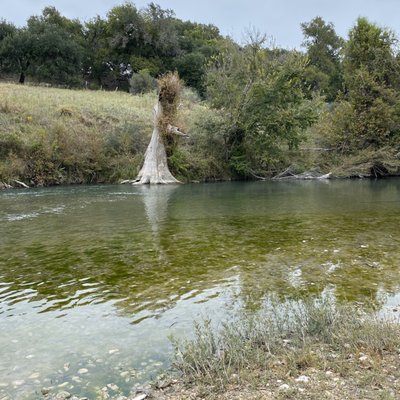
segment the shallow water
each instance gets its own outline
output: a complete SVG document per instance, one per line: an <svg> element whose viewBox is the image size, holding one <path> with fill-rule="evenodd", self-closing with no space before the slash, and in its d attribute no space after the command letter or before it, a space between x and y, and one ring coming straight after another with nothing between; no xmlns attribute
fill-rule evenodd
<svg viewBox="0 0 400 400"><path fill-rule="evenodd" d="M301 296L329 294L341 302L369 303L378 308L393 307L400 303L400 235L400 180L375 181L285 182L229 183L162 187L96 186L4 191L0 193L0 398L20 399L35 398L42 387L56 387L93 398L98 388L114 382L127 394L131 387L153 378L169 364L172 351L168 336L190 335L193 320L205 315L218 322L240 309L256 310L271 295L283 300Z"/></svg>

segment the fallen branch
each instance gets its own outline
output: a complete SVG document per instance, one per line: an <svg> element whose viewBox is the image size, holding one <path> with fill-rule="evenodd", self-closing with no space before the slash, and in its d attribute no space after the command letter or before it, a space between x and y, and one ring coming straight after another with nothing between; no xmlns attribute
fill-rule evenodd
<svg viewBox="0 0 400 400"><path fill-rule="evenodd" d="M269 179L269 178L256 175L254 172L255 171L249 170L250 175L257 179L265 181L265 180Z"/></svg>
<svg viewBox="0 0 400 400"><path fill-rule="evenodd" d="M279 177L278 175L275 177L271 179L275 180L324 180L331 179L332 177L332 173L330 173L322 175L316 175L315 173L305 172L297 175L293 174L288 175Z"/></svg>
<svg viewBox="0 0 400 400"><path fill-rule="evenodd" d="M17 180L14 180L15 183L23 188L29 188L29 186L22 182Z"/></svg>

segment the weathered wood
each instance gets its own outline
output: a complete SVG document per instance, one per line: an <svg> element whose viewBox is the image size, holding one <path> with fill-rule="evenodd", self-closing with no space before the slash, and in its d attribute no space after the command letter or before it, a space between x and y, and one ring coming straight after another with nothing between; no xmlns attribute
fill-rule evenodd
<svg viewBox="0 0 400 400"><path fill-rule="evenodd" d="M162 117L162 106L159 99L154 109L154 126L151 139L145 154L145 159L142 167L136 179L132 184L172 184L180 183L171 173L168 166L165 145L159 127L159 122Z"/></svg>
<svg viewBox="0 0 400 400"><path fill-rule="evenodd" d="M23 188L29 188L29 186L22 182L17 180L14 180L14 182L18 185Z"/></svg>
<svg viewBox="0 0 400 400"><path fill-rule="evenodd" d="M305 173L297 174L289 174L284 176L280 176L278 175L272 178L272 180L325 180L330 179L333 177L331 173L320 175L314 173L308 172L303 172Z"/></svg>

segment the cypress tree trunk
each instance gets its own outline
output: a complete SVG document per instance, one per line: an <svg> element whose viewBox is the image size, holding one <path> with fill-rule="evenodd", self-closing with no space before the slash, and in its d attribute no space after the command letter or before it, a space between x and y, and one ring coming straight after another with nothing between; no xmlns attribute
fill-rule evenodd
<svg viewBox="0 0 400 400"><path fill-rule="evenodd" d="M163 117L163 108L160 99L159 99L154 109L154 126L151 139L145 154L145 158L144 163L136 179L133 183L136 184L163 184L180 183L171 173L168 167L166 151L164 141L160 129L160 121Z"/></svg>

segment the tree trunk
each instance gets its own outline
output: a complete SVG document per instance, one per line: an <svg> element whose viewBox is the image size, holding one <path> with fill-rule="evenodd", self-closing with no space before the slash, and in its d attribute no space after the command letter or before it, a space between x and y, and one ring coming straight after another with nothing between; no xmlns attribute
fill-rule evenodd
<svg viewBox="0 0 400 400"><path fill-rule="evenodd" d="M23 72L22 71L20 75L19 82L20 84L24 84L25 82L25 73Z"/></svg>
<svg viewBox="0 0 400 400"><path fill-rule="evenodd" d="M171 173L168 167L165 146L162 135L159 128L159 122L162 117L163 112L161 103L159 99L154 109L154 127L151 139L145 154L145 158L144 163L136 179L132 184L163 184L180 183Z"/></svg>

